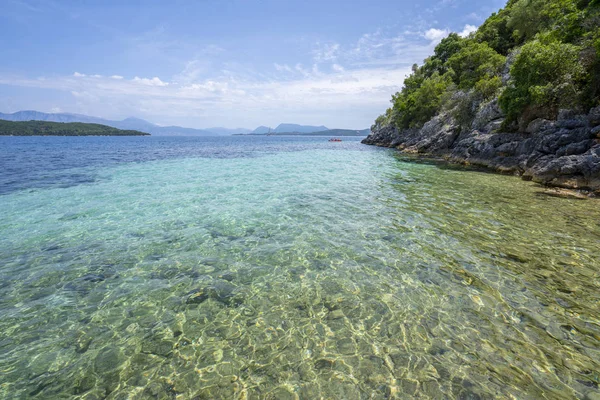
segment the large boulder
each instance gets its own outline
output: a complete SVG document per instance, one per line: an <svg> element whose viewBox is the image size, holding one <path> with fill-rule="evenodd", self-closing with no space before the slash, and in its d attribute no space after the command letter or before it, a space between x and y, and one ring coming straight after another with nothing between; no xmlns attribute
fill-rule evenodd
<svg viewBox="0 0 600 400"><path fill-rule="evenodd" d="M381 126L383 127L378 126L373 128L370 134L361 143L365 144L382 146L386 147L390 147L393 142L397 141L400 135L398 130L392 125Z"/></svg>

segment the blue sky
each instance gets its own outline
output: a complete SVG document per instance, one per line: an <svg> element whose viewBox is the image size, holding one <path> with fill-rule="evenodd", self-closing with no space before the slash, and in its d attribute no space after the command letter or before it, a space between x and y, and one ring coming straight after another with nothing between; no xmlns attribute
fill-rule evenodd
<svg viewBox="0 0 600 400"><path fill-rule="evenodd" d="M0 113L29 109L47 112L73 112L113 119L135 116L163 125L173 124L199 128L216 126L253 128L259 125L274 126L281 122L322 125L332 128L366 128L388 107L391 95L399 90L413 63L419 63L430 54L440 39L452 31L465 34L477 27L493 12L504 6L506 0L430 0L424 1L386 0L320 0L286 1L282 0L104 1L0 0Z"/></svg>

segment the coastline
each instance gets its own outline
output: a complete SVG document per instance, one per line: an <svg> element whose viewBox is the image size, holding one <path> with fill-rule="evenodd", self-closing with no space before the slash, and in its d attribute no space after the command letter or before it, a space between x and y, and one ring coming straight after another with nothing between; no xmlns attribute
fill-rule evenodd
<svg viewBox="0 0 600 400"><path fill-rule="evenodd" d="M594 108L586 115L576 115L573 111L561 110L556 121L537 119L529 124L525 132L507 133L498 131L504 118L496 103L493 102L481 108L471 127L465 131L449 114L440 114L432 119L419 129L398 130L393 126L374 126L370 135L362 141L363 144L394 148L406 153L416 154L420 156L440 158L452 163L485 167L499 173L516 175L546 186L584 191L594 195L600 195L600 107Z"/></svg>

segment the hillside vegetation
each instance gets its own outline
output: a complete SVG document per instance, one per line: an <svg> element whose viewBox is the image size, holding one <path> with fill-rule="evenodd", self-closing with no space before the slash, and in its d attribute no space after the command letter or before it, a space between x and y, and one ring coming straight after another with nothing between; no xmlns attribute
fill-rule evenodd
<svg viewBox="0 0 600 400"><path fill-rule="evenodd" d="M147 136L149 134L133 130L122 130L107 126L98 124L86 123L64 123L40 121L27 121L17 122L0 120L0 136Z"/></svg>
<svg viewBox="0 0 600 400"><path fill-rule="evenodd" d="M568 109L583 113L600 104L600 0L509 0L505 8L489 17L476 32L465 38L454 33L443 39L434 52L421 66L413 65L413 72L405 81L403 89L391 97L392 106L377 119L372 129L393 125L400 130L421 127L434 116L442 112L449 112L464 128L469 126L481 105L497 99L502 110L507 115L501 130L506 131L524 130L529 122L537 118L556 119L559 109Z"/></svg>

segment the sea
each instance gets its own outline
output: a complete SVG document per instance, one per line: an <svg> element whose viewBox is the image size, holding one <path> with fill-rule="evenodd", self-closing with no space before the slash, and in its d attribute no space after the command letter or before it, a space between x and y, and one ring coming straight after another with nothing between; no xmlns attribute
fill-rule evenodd
<svg viewBox="0 0 600 400"><path fill-rule="evenodd" d="M0 137L0 398L5 399L525 399L600 399L600 199L581 200L550 197L544 187L514 177L407 156L393 150L361 145L359 137L331 143L324 137L233 136L229 137Z"/></svg>

